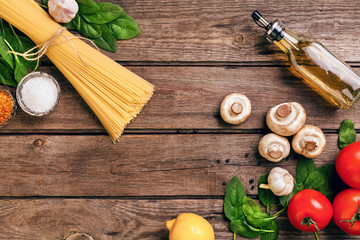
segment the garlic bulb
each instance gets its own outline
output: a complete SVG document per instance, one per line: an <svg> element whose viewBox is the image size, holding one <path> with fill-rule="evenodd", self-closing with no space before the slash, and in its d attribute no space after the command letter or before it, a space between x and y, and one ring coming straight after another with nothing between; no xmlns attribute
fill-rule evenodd
<svg viewBox="0 0 360 240"><path fill-rule="evenodd" d="M79 7L76 1L74 0L49 0L48 3L48 9L50 14L54 19L56 21L60 23L68 23L74 18L78 11Z"/></svg>
<svg viewBox="0 0 360 240"><path fill-rule="evenodd" d="M285 169L278 167L274 167L270 172L268 178L268 184L261 184L259 188L270 189L275 195L280 196L284 196L289 194L292 192L294 185L294 181L292 175Z"/></svg>
<svg viewBox="0 0 360 240"><path fill-rule="evenodd" d="M306 113L303 107L299 103L295 102L291 102L287 103L283 103L273 107L268 111L266 118L266 122L269 128L274 132L282 136L289 136L293 135L299 131L305 123L306 119Z"/></svg>
<svg viewBox="0 0 360 240"><path fill-rule="evenodd" d="M290 144L288 140L286 138L273 133L270 133L261 138L259 142L258 149L261 156L268 160L272 162L278 162L285 158L289 155L290 151Z"/></svg>
<svg viewBox="0 0 360 240"><path fill-rule="evenodd" d="M292 142L292 146L295 152L309 158L315 158L321 155L321 154L324 150L326 145L326 139L324 134L320 128L310 125L305 125L293 138Z"/></svg>

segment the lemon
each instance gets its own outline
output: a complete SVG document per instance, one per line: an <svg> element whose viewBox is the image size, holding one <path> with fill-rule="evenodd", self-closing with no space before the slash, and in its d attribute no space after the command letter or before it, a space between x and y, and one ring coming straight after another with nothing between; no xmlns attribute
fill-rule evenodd
<svg viewBox="0 0 360 240"><path fill-rule="evenodd" d="M170 220L166 222L166 226L169 231L169 240L215 240L214 231L212 227L209 222L202 217L196 214L192 213L182 213L177 216L177 218Z"/></svg>

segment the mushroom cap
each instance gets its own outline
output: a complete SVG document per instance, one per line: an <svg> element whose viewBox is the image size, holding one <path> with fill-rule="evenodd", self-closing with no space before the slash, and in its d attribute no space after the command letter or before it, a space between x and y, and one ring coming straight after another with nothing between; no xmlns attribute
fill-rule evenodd
<svg viewBox="0 0 360 240"><path fill-rule="evenodd" d="M233 124L239 124L243 122L248 118L251 113L251 103L249 99L244 95L239 93L233 93L225 97L221 104L220 109L220 113L223 120L228 123Z"/></svg>
<svg viewBox="0 0 360 240"><path fill-rule="evenodd" d="M283 103L273 107L268 110L266 118L266 122L269 128L274 132L282 136L290 136L296 134L302 127L305 123L306 119L306 113L304 108L299 103L295 102L290 102L286 103Z"/></svg>
<svg viewBox="0 0 360 240"><path fill-rule="evenodd" d="M322 130L319 128L315 126L309 125L304 125L302 129L293 137L292 142L292 146L295 152L304 156L308 158L315 158L321 155L321 154L324 150L326 145L326 139L324 134Z"/></svg>
<svg viewBox="0 0 360 240"><path fill-rule="evenodd" d="M258 149L261 156L268 160L272 162L278 162L289 156L290 150L290 144L287 138L278 135L273 133L270 133L264 136L263 136L259 142Z"/></svg>

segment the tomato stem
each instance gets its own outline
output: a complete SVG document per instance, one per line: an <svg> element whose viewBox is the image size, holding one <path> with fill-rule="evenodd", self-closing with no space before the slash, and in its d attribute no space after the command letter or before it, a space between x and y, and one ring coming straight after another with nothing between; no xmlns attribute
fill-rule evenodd
<svg viewBox="0 0 360 240"><path fill-rule="evenodd" d="M318 232L314 232L314 233L316 240L319 240Z"/></svg>

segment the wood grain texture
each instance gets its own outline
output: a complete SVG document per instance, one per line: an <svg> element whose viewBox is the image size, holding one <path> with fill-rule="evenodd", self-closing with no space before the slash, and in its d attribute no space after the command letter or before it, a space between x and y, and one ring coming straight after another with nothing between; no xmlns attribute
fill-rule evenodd
<svg viewBox="0 0 360 240"><path fill-rule="evenodd" d="M233 68L223 67L139 67L128 68L157 86L153 97L140 115L126 128L147 130L156 129L168 130L175 129L197 129L231 131L237 129L266 129L265 116L268 109L273 106L285 102L296 101L302 104L308 113L307 123L326 129L338 129L341 122L346 118L352 119L358 128L360 124L360 119L356 117L360 108L360 104L349 110L341 110L333 108L297 78L293 77L287 67L237 67ZM60 103L56 110L49 115L41 118L29 116L19 108L17 114L9 125L0 129L0 133L23 132L86 132L90 133L97 132L105 132L94 114L74 89L55 67L43 67L42 70L49 73L59 79L62 93ZM227 124L220 118L219 109L222 99L228 94L234 92L240 92L248 96L252 103L252 113L248 120L242 124L235 126ZM360 72L357 67L356 71Z"/></svg>
<svg viewBox="0 0 360 240"><path fill-rule="evenodd" d="M30 200L0 200L0 239L42 240L57 239L63 239L71 233L76 232L86 233L93 236L95 240L113 240L117 239L136 240L168 240L168 231L165 226L165 221L172 219L182 212L192 212L201 215L210 222L214 229L216 240L227 240L232 239L232 234L228 229L228 223L223 214L223 200L219 199L195 200L112 200L87 199L34 199ZM301 232L292 227L286 217L279 217L280 232L279 239L308 239L314 236L310 234ZM358 237L347 235L337 228L334 223L332 223L320 233L320 239L355 239ZM240 237L236 239L246 239Z"/></svg>
<svg viewBox="0 0 360 240"><path fill-rule="evenodd" d="M275 164L261 158L257 152L257 144L262 135L258 134L220 134L166 135L133 135L123 136L117 145L112 144L108 136L35 135L1 136L2 142L0 149L2 153L0 157L0 196L153 196L220 196L224 195L226 183L235 175L239 176L248 194L257 194L257 180L261 174L268 172L275 166L280 166L286 168L294 175L297 156L292 154L287 161ZM317 165L322 165L328 162L333 163L339 151L337 144L337 135L331 133L327 137L328 145L323 154L315 160Z"/></svg>
<svg viewBox="0 0 360 240"><path fill-rule="evenodd" d="M155 1L150 0L138 1L110 0L115 3L123 6L124 10L136 19L142 31L141 35L133 40L119 41L117 54L108 54L111 58L122 61L157 61L164 62L181 61L198 62L219 61L226 62L285 61L283 53L275 46L263 38L264 30L259 28L253 21L250 15L255 10L259 10L268 21L281 20L287 28L300 35L304 35L319 40L337 55L347 61L360 62L360 53L358 49L360 45L360 29L356 27L360 24L358 16L360 5L359 1L354 0L346 1L328 1L324 0L318 1L307 0L299 1L278 1L230 0L226 1L218 0L200 0L194 1L190 0L176 1L163 0Z"/></svg>

